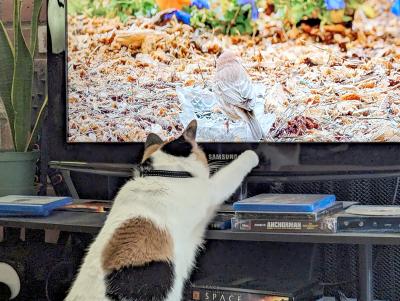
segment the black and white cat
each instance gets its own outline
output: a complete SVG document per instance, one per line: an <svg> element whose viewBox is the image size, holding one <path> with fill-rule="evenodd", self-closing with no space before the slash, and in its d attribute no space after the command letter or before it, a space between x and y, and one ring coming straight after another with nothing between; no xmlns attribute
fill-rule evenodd
<svg viewBox="0 0 400 301"><path fill-rule="evenodd" d="M260 161L254 151L245 151L235 160L210 177L206 156L195 142L197 123L193 120L178 139L170 141L162 141L156 134L150 134L147 139L142 164L151 169L158 170L187 172L191 177L180 178L155 176L137 177L123 185L117 196L105 224L90 248L77 277L66 299L68 301L103 301L107 300L129 301L181 301L184 285L192 270L195 260L197 250L201 247L206 227L219 205L235 192L245 177Z"/></svg>

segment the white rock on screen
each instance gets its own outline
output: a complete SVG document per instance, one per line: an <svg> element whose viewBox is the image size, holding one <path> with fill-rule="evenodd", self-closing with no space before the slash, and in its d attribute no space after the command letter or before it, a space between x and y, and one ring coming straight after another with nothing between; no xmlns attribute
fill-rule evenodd
<svg viewBox="0 0 400 301"><path fill-rule="evenodd" d="M181 105L182 111L179 116L182 124L186 127L192 119L196 119L198 123L197 136L197 141L202 142L250 142L254 141L251 136L250 130L247 124L243 121L230 121L227 116L219 110L216 110L219 106L216 95L210 90L197 86L198 87L178 87L176 90ZM268 133L275 121L276 116L272 113L264 113L265 93L265 86L260 84L254 84L256 91L257 99L254 107L254 111L257 119L259 121L264 133ZM229 120L229 131L226 125L226 120Z"/></svg>

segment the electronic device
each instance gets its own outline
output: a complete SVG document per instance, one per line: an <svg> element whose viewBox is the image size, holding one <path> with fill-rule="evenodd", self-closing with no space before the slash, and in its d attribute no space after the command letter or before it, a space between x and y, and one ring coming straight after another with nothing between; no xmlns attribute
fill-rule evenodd
<svg viewBox="0 0 400 301"><path fill-rule="evenodd" d="M400 206L368 206L356 205L348 208L345 212L337 214L337 231L346 232L352 231L361 232L375 232L379 233L392 232L400 232Z"/></svg>

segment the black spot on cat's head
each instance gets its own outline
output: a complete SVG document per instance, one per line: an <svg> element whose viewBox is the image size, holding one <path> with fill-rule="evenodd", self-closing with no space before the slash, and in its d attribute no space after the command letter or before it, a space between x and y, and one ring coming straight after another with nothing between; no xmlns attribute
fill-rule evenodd
<svg viewBox="0 0 400 301"><path fill-rule="evenodd" d="M170 142L164 145L161 149L164 152L170 155L171 155L179 157L186 157L190 156L193 147L191 143L187 141L183 135L177 139Z"/></svg>
<svg viewBox="0 0 400 301"><path fill-rule="evenodd" d="M192 152L193 146L196 142L195 141L197 129L197 120L192 120L186 128L182 135L177 139L170 142L164 145L161 150L168 154L175 156L182 157L189 157Z"/></svg>

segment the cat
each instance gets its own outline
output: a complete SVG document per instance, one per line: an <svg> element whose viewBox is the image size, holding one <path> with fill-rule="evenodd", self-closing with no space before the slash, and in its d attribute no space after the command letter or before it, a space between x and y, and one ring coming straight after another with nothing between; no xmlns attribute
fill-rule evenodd
<svg viewBox="0 0 400 301"><path fill-rule="evenodd" d="M119 191L103 227L90 247L71 289L65 301L107 301L111 300L126 301L181 301L185 283L193 268L197 251L201 248L206 228L220 204L236 191L245 177L259 162L257 154L253 151L248 150L210 177L208 163L204 153L195 141L197 124L193 119L178 139L165 141L155 134L149 134L146 141L142 164L147 170L159 170L177 172L186 172L190 177L180 177L140 176L128 181Z"/></svg>

